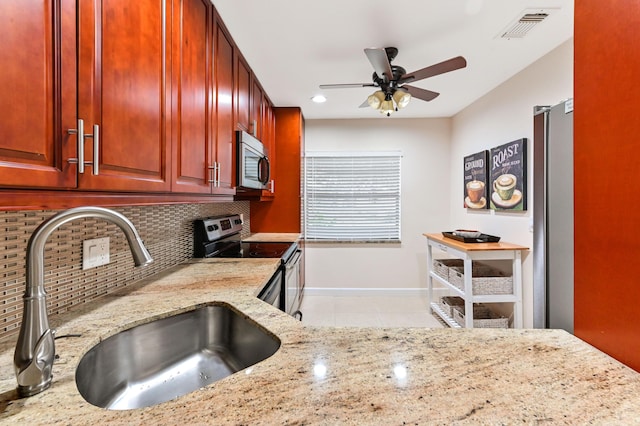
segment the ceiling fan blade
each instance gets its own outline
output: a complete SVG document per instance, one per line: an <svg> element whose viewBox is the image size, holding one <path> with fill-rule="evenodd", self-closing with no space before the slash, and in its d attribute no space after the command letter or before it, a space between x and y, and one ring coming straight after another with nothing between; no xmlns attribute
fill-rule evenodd
<svg viewBox="0 0 640 426"><path fill-rule="evenodd" d="M370 106L368 102L368 100L366 100L358 107L361 108L365 108Z"/></svg>
<svg viewBox="0 0 640 426"><path fill-rule="evenodd" d="M387 82L393 79L393 74L389 60L386 53L385 49L379 48L365 48L364 51L368 59L372 65L376 73L379 77L383 79Z"/></svg>
<svg viewBox="0 0 640 426"><path fill-rule="evenodd" d="M454 58L453 58L410 73L408 73L399 78L399 84L410 81L413 82L452 71L466 67L467 63L464 57L459 56Z"/></svg>
<svg viewBox="0 0 640 426"><path fill-rule="evenodd" d="M376 87L376 85L372 83L357 83L353 84L322 84L318 86L322 89L329 89L350 88L371 87Z"/></svg>
<svg viewBox="0 0 640 426"><path fill-rule="evenodd" d="M403 85L402 88L408 91L411 95L413 97L420 99L424 101L430 101L434 99L439 96L439 93L424 89L412 86L407 85Z"/></svg>

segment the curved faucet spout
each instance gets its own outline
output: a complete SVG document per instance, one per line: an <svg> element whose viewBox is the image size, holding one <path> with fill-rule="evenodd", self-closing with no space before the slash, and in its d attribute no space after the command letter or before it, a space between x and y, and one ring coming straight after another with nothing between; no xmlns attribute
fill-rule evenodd
<svg viewBox="0 0 640 426"><path fill-rule="evenodd" d="M144 245L135 227L124 215L109 209L98 207L78 207L61 212L44 221L34 232L30 238L27 248L26 275L26 289L23 297L24 303L22 322L14 356L14 364L18 385L18 393L24 397L34 395L50 387L52 376L51 372L55 353L53 332L49 326L46 304L46 293L44 285L44 251L46 242L51 233L61 226L71 221L82 218L99 218L117 225L125 234L136 266L143 266L151 263L153 259Z"/></svg>

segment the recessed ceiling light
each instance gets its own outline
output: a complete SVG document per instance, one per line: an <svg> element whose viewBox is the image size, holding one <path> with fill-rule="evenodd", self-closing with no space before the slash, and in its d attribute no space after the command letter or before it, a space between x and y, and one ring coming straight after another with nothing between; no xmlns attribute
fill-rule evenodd
<svg viewBox="0 0 640 426"><path fill-rule="evenodd" d="M324 95L316 95L312 97L311 100L316 103L322 103L326 102L327 99L326 98Z"/></svg>

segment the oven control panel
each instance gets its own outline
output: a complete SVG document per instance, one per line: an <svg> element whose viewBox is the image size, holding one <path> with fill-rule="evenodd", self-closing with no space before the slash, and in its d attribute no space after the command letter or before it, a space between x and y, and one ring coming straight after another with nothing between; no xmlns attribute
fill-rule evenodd
<svg viewBox="0 0 640 426"><path fill-rule="evenodd" d="M225 237L242 231L242 221L239 215L229 215L196 220L194 223L194 233L200 237L203 241L210 242L219 240Z"/></svg>

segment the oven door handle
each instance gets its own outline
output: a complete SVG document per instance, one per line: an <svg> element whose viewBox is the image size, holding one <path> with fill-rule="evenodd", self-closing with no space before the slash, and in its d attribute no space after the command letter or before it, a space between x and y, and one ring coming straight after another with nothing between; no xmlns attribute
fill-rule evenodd
<svg viewBox="0 0 640 426"><path fill-rule="evenodd" d="M303 252L299 249L298 248L292 257L292 260L286 263L286 269L289 270L295 267L298 263L301 256L301 252Z"/></svg>

